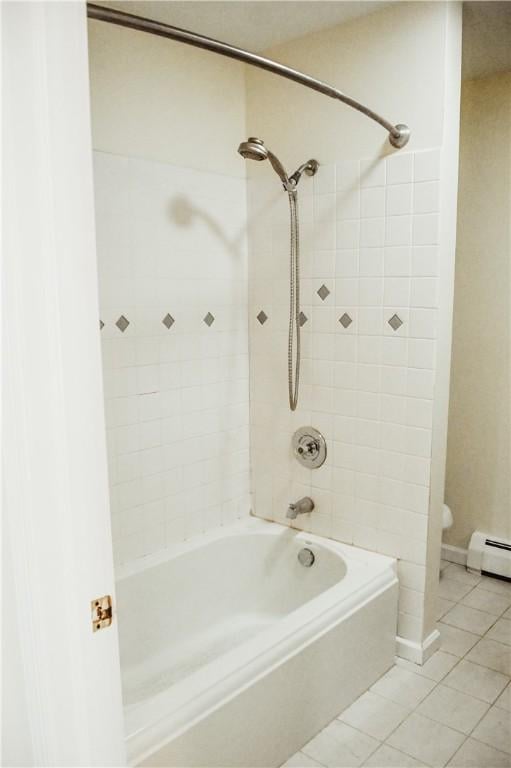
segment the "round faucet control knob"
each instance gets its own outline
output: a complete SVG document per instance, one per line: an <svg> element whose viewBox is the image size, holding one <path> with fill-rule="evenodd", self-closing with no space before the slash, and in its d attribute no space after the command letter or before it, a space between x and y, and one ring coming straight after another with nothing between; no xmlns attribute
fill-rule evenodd
<svg viewBox="0 0 511 768"><path fill-rule="evenodd" d="M308 436L301 439L299 444L296 450L298 454L303 455L307 455L312 456L316 455L319 450L319 446L316 440L312 439L308 439Z"/></svg>
<svg viewBox="0 0 511 768"><path fill-rule="evenodd" d="M302 465L310 469L320 467L325 461L327 452L325 439L319 431L312 427L301 427L294 433L292 441L295 456Z"/></svg>

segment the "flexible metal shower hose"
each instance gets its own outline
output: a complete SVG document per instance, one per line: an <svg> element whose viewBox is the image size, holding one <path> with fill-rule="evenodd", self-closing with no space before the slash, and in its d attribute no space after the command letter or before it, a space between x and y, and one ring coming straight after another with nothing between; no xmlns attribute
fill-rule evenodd
<svg viewBox="0 0 511 768"><path fill-rule="evenodd" d="M298 403L301 351L300 346L300 308L299 259L300 253L297 190L288 190L288 195L290 210L290 303L288 349L288 381L289 403L291 411L295 411ZM295 340L296 337L296 354L295 363L293 367Z"/></svg>

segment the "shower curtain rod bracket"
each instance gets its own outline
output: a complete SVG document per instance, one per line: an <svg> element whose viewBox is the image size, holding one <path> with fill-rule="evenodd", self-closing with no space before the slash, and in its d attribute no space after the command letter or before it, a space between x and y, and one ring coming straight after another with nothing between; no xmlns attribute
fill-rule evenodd
<svg viewBox="0 0 511 768"><path fill-rule="evenodd" d="M399 149L405 146L408 142L410 138L411 132L409 127L405 124L396 124L394 132L389 132L389 141L392 146Z"/></svg>
<svg viewBox="0 0 511 768"><path fill-rule="evenodd" d="M228 57L273 73L340 101L360 112L379 124L388 131L390 144L398 150L408 143L410 136L410 129L404 124L392 124L377 113L333 87L323 82L290 67L262 56L191 31L182 29L146 18L87 2L87 14L89 18L106 22L171 39Z"/></svg>

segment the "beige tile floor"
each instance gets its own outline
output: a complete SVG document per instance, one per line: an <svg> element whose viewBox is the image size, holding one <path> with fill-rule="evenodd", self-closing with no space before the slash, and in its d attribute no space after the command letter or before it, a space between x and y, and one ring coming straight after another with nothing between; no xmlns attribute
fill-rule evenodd
<svg viewBox="0 0 511 768"><path fill-rule="evenodd" d="M284 764L288 768L352 768L356 766L389 767L428 766L435 768L448 765L460 768L511 768L511 583L470 574L460 565L443 563L440 582L438 616L442 640L441 648L421 667L401 659L364 694Z"/></svg>

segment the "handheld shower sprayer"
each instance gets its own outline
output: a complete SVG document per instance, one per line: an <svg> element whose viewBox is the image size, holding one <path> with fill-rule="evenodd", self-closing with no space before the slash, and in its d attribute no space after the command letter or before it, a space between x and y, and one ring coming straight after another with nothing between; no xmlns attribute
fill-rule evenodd
<svg viewBox="0 0 511 768"><path fill-rule="evenodd" d="M266 148L263 141L254 137L250 137L247 141L240 144L238 150L239 154L246 159L261 161L268 159L277 174L281 180L286 191L290 191L293 185L283 166L276 156L271 151Z"/></svg>
<svg viewBox="0 0 511 768"><path fill-rule="evenodd" d="M247 141L240 143L238 148L238 152L243 158L258 161L269 160L273 168L283 183L284 189L288 192L293 191L297 186L303 173L309 176L314 176L320 164L314 159L309 160L301 165L294 173L289 176L288 175L279 159L267 148L262 140L251 136Z"/></svg>
<svg viewBox="0 0 511 768"><path fill-rule="evenodd" d="M252 137L239 145L238 152L245 159L260 161L268 159L281 181L289 199L291 228L290 243L290 305L288 347L288 383L289 405L292 412L296 409L298 401L301 352L300 347L300 319L299 234L297 187L303 174L313 177L319 168L319 164L316 160L311 159L304 163L292 174L288 176L281 162L265 145L261 139Z"/></svg>

